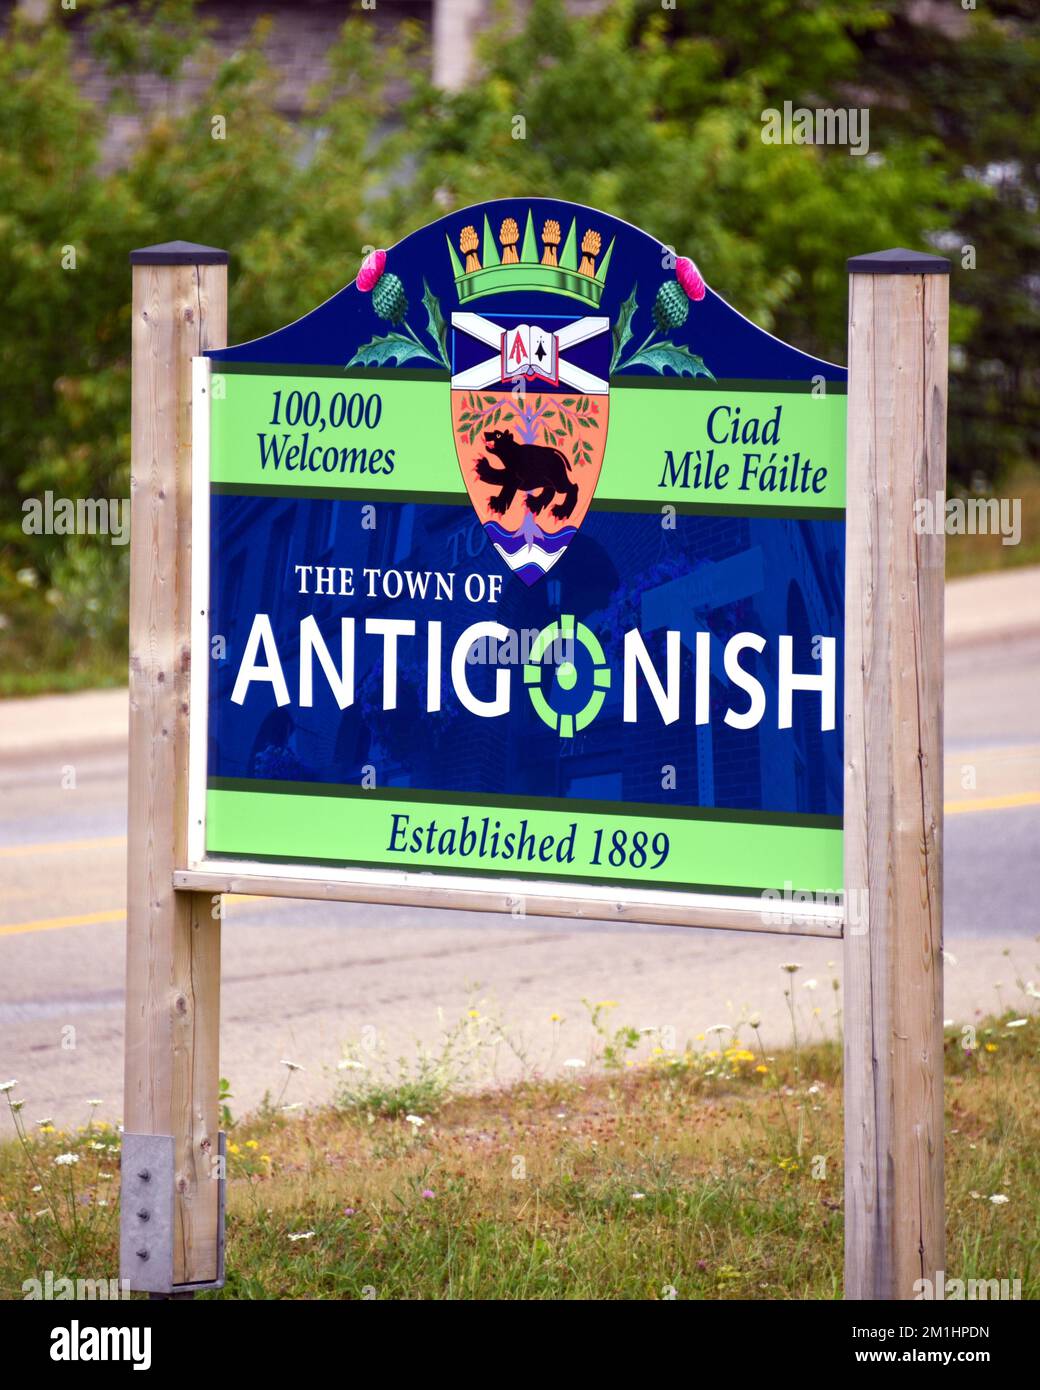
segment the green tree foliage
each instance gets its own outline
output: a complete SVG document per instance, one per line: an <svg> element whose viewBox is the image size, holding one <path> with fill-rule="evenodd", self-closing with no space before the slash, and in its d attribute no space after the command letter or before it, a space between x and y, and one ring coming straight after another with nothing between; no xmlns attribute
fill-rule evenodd
<svg viewBox="0 0 1040 1390"><path fill-rule="evenodd" d="M938 29L907 0L705 0L668 11L649 0L616 0L592 19L572 19L558 0L535 0L522 23L507 3L480 43L473 81L455 95L430 85L422 31L402 23L391 44L362 11L346 23L300 123L289 124L276 108L277 80L264 63L265 21L234 56L219 62L188 0L93 0L38 27L13 18L0 36L0 288L5 309L0 335L5 400L0 422L0 675L51 669L96 678L124 666L126 551L88 537L26 536L21 503L29 496L127 497L129 487L129 248L179 237L229 247L232 338L242 341L290 322L352 279L367 246L386 245L447 209L495 196L553 194L598 206L645 227L699 263L707 279L744 313L792 343L835 360L844 360L848 255L893 245L940 246L954 259L954 386L951 396L951 472L962 481L1036 456L1039 335L1036 287L1040 48L1023 3L988 0L984 14L959 11ZM101 155L109 114L82 98L73 68L73 24L113 78L112 107L134 110L141 72L164 78L171 100L140 114L144 128L125 163L113 168ZM762 143L762 110L804 106L870 106L870 155L856 158L843 148ZM205 91L185 108L178 80L186 61L206 77ZM975 247L975 270L962 269L962 246Z"/></svg>
<svg viewBox="0 0 1040 1390"><path fill-rule="evenodd" d="M959 331L951 362L950 458L953 477L966 482L977 471L990 477L1010 474L1020 462L1040 457L1040 202L1040 123L1037 112L1040 83L1040 38L1036 0L987 0L973 13L939 29L923 22L918 8L888 1L888 23L863 42L862 80L879 93L884 105L884 129L901 142L928 142L936 162L952 182L961 179L963 196L949 200L947 223L936 244L953 261L953 291Z"/></svg>

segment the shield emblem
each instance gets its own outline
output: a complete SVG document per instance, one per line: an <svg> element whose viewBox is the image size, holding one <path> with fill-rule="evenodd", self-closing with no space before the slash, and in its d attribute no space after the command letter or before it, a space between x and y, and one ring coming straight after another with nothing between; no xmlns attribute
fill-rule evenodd
<svg viewBox="0 0 1040 1390"><path fill-rule="evenodd" d="M606 442L611 341L609 318L598 316L484 316L469 312L452 313L451 409L456 450L468 494L487 535L509 569L530 586L559 561L582 525L598 481Z"/></svg>

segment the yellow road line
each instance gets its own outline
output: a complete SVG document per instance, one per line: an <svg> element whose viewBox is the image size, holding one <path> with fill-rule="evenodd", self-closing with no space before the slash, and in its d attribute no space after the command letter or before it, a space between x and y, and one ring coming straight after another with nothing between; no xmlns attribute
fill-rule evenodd
<svg viewBox="0 0 1040 1390"><path fill-rule="evenodd" d="M125 910L106 910L92 913L72 915L11 924L0 924L0 937L70 927L119 922L125 918ZM1040 792L1022 792L1003 796L985 797L945 802L944 811L948 815L1005 809L1040 804ZM254 903L279 901L256 895L240 894L226 894L225 902L247 902ZM69 848L79 845L94 845L119 843L123 841L102 840L102 841L67 842L52 848ZM33 847L23 847L20 852L29 853Z"/></svg>
<svg viewBox="0 0 1040 1390"><path fill-rule="evenodd" d="M125 911L120 909L103 911L10 924L0 924L0 936L4 936L57 929L67 927L119 922L125 918Z"/></svg>
<svg viewBox="0 0 1040 1390"><path fill-rule="evenodd" d="M44 842L35 844L0 847L0 857L19 857L31 854L49 853L125 846L126 836L117 836L104 838L77 840L61 842Z"/></svg>
<svg viewBox="0 0 1040 1390"><path fill-rule="evenodd" d="M944 802L944 810L947 815L951 815L972 812L1003 809L1015 807L1040 804L1040 792L1022 792L998 796L973 798Z"/></svg>
<svg viewBox="0 0 1040 1390"><path fill-rule="evenodd" d="M125 920L125 911L121 909L35 920L21 923L0 924L0 937L5 936L71 927L119 922ZM224 899L225 903L247 902L273 904L279 900L252 895L236 894L225 894Z"/></svg>

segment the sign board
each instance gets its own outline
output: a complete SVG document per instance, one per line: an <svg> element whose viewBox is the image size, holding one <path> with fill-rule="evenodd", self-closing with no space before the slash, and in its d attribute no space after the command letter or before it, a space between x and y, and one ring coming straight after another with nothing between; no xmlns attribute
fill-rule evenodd
<svg viewBox="0 0 1040 1390"><path fill-rule="evenodd" d="M226 350L227 251L176 241L133 250L129 781L125 1145L121 1223L122 1272L134 1289L183 1293L223 1282L223 1173L218 1094L221 893L328 898L843 936L845 1297L907 1298L944 1267L942 918L943 530L919 534L915 503L944 488L950 261L901 248L850 258L848 422L844 371L770 338L706 288L692 261L603 213L550 200L507 201L456 213L365 260L356 282L295 324L253 343Z"/></svg>
<svg viewBox="0 0 1040 1390"><path fill-rule="evenodd" d="M704 284L694 264L644 232L593 209L548 199L506 199L454 213L366 259L357 281L300 320L266 337L195 359L193 498L194 653L192 676L188 868L337 885L338 896L488 907L552 899L552 911L600 916L622 901L628 920L716 923L727 906L765 923L796 894L813 896L821 930L839 931L842 869L846 373L761 331Z"/></svg>

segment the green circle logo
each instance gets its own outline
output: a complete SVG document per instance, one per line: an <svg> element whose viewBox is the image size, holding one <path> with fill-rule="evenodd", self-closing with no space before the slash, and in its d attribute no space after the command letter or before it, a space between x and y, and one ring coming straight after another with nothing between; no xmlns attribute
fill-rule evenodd
<svg viewBox="0 0 1040 1390"><path fill-rule="evenodd" d="M605 662L604 652L598 639L584 624L576 622L573 615L562 615L559 620L552 623L539 632L531 648L528 660L523 669L525 685L534 708L540 718L562 738L570 738L585 728L598 714L611 683L611 673ZM576 712L561 713L553 709L541 687L544 666L543 659L550 646L556 643L566 643L572 652L574 643L579 643L592 659L592 691L584 706ZM580 677L573 660L565 659L555 667L556 679L561 689L568 692L574 689Z"/></svg>

